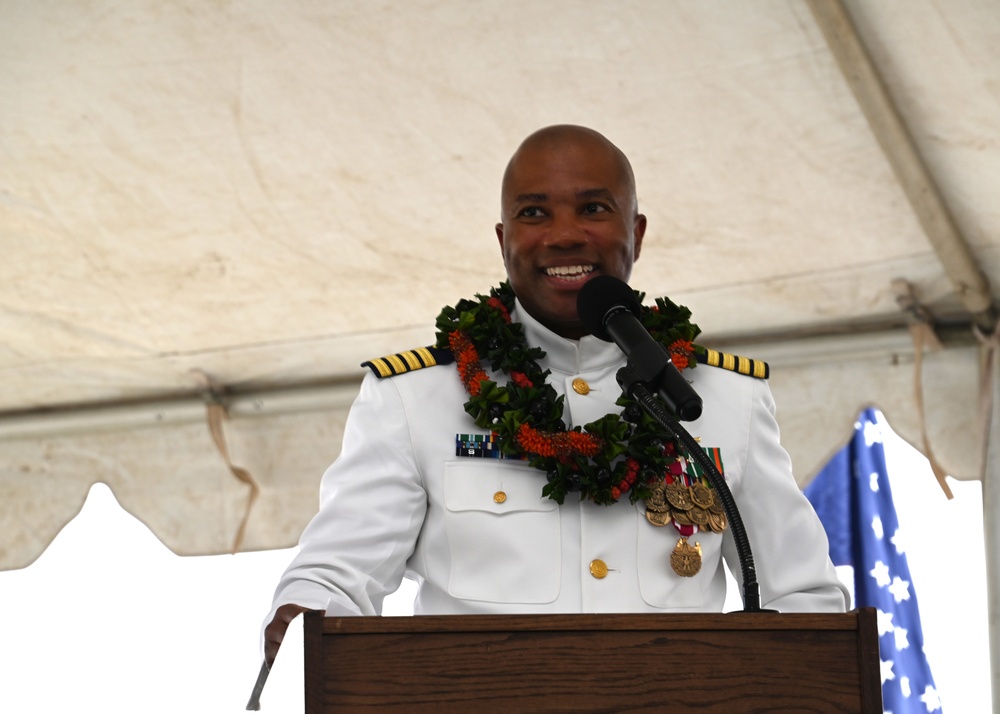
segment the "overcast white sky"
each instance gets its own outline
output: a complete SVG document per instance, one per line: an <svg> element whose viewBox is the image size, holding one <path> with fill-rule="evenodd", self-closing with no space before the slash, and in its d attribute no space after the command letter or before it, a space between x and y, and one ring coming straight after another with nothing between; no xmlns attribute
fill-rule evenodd
<svg viewBox="0 0 1000 714"><path fill-rule="evenodd" d="M0 605L5 616L0 651L0 712L55 714L64 712L225 714L244 710L259 668L259 631L277 580L291 556L291 551L181 558L170 553L144 525L121 509L106 486L96 484L79 516L66 526L46 552L28 569L0 573ZM985 561L982 537L982 502L979 482L950 482L956 499L947 501L931 475L926 460L898 439L887 443L890 476L924 626L925 643L946 714L989 713L990 697ZM263 693L262 712L303 712L301 630L295 626ZM385 614L412 613L412 586L387 602Z"/></svg>

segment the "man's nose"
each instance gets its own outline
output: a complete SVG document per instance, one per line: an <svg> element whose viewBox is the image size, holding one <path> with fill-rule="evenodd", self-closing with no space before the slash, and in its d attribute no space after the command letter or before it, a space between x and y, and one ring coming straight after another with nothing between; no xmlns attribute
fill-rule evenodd
<svg viewBox="0 0 1000 714"><path fill-rule="evenodd" d="M586 243L587 236L574 213L565 212L557 212L553 217L552 229L548 232L546 243L547 247L562 248L574 247Z"/></svg>

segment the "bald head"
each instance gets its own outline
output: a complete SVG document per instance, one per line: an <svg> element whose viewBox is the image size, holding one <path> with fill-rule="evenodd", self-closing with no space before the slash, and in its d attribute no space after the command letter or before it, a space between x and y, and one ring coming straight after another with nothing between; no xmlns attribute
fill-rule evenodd
<svg viewBox="0 0 1000 714"><path fill-rule="evenodd" d="M559 154L574 153L604 154L609 158L616 172L617 176L608 176L609 180L619 180L631 200L630 212L633 216L638 213L634 174L630 163L625 154L602 134L592 129L577 125L561 124L543 128L529 135L519 146L510 159L504 172L501 190L501 206L506 207L511 196L513 180L519 166L524 163L537 161L542 157L551 157Z"/></svg>

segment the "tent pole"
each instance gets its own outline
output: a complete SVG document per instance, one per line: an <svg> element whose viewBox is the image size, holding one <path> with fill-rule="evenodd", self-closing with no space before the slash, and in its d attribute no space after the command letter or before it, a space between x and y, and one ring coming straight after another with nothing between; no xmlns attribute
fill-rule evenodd
<svg viewBox="0 0 1000 714"><path fill-rule="evenodd" d="M984 350L994 361L992 383L985 388L992 391L992 409L982 486L983 492L983 514L986 569L988 620L992 701L994 714L1000 714L1000 516L1000 430L1000 381L997 377L997 370L1000 366L1000 352L994 354L988 350Z"/></svg>

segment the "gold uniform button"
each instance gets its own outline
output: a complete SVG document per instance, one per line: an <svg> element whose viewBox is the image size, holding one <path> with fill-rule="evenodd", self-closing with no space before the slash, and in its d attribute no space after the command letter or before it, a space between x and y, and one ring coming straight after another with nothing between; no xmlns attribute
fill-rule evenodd
<svg viewBox="0 0 1000 714"><path fill-rule="evenodd" d="M608 568L605 562L600 559L595 559L590 564L590 572L592 576L598 579L603 579L608 573Z"/></svg>
<svg viewBox="0 0 1000 714"><path fill-rule="evenodd" d="M575 378L572 383L572 387L574 391L581 395L585 395L589 393L590 389L589 385L586 381L581 378Z"/></svg>
<svg viewBox="0 0 1000 714"><path fill-rule="evenodd" d="M506 501L507 497L506 493L502 490L497 492L493 495L493 499L495 503L500 504L504 503Z"/></svg>

